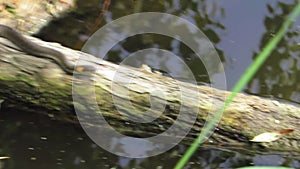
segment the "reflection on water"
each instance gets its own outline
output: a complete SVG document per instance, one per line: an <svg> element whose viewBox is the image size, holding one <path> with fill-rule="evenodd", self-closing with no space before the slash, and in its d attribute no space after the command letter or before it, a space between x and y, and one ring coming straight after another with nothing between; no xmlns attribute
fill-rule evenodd
<svg viewBox="0 0 300 169"><path fill-rule="evenodd" d="M102 25L120 17L137 12L166 12L184 18L198 26L208 37L216 47L221 60L225 66L227 85L230 90L263 47L274 35L296 2L292 0L280 1L267 0L247 1L228 0L224 1L205 1L167 0L159 1L149 0L145 1L139 0L112 1ZM103 150L91 141L79 126L54 121L47 117L19 112L2 112L0 122L1 131L0 138L0 156L9 155L12 159L0 160L0 168L6 169L33 168L42 168L46 169L59 168L85 169L100 168L120 168L124 169L135 168L172 168L183 153L186 147L181 144L164 154L145 159L130 159L115 156ZM267 97L273 97L300 103L300 92L299 22L299 18L279 45L246 88L246 92ZM272 152L264 154L251 154L246 151L238 152L213 148L199 148L198 152L194 155L187 167L196 169L231 168L249 165L274 165L289 166L300 169L300 161L295 159L292 155L278 155ZM147 34L133 36L114 46L107 55L106 59L119 64L124 58L137 51L151 47L169 50L184 60L190 68L198 82L208 82L207 75L202 63L187 46L177 40L167 37ZM96 16L101 9L101 4L93 4L85 0L78 0L79 11L68 14L61 20L57 20L51 24L56 26L44 38L51 41L58 41L67 46L73 46L85 36L85 31L94 21L89 15ZM166 65L157 64L155 69L168 70ZM48 30L44 30L40 35L45 35ZM96 11L92 15L91 11Z"/></svg>
<svg viewBox="0 0 300 169"><path fill-rule="evenodd" d="M299 86L300 78L300 59L299 55L300 50L299 43L299 28L300 20L298 19L294 24L294 26L289 30L273 52L269 59L265 62L257 73L256 76L249 85L248 92L256 94L263 96L267 96L282 99L288 100L293 102L300 103L300 84ZM292 3L279 2L275 4L268 4L267 7L268 11L268 15L264 19L264 25L266 30L262 36L259 46L259 52L267 42L271 39L278 30L288 15L295 5ZM253 56L255 57L257 52L254 52Z"/></svg>
<svg viewBox="0 0 300 169"><path fill-rule="evenodd" d="M119 157L106 151L94 144L79 126L80 125L67 124L57 121L43 115L18 112L0 112L1 119L0 122L1 133L0 138L0 156L10 156L10 159L0 160L0 169L36 169L40 168L49 169L63 168L70 169L119 168L126 169L136 168L147 169L158 168L171 169L179 159L181 154L185 151L187 147L180 144L167 152L153 157L142 159L135 159ZM274 153L256 154L245 151L235 151L217 148L202 147L193 157L187 166L188 169L199 169L204 168L208 169L223 168L232 168L253 165L264 165L287 166L298 168L300 167L300 160L288 154L277 155ZM139 152L140 147L136 147L137 152Z"/></svg>

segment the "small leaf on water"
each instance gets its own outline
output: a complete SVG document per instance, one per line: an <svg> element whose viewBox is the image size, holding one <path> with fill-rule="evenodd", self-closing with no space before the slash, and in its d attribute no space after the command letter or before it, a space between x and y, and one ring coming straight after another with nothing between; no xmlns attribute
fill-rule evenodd
<svg viewBox="0 0 300 169"><path fill-rule="evenodd" d="M251 140L249 141L256 142L271 142L276 140L294 131L293 129L282 129L282 130L270 132L266 132L258 135L256 136Z"/></svg>
<svg viewBox="0 0 300 169"><path fill-rule="evenodd" d="M280 134L276 132L265 132L267 133L263 133L256 136L251 140L249 141L256 142L271 142L276 140L280 138Z"/></svg>
<svg viewBox="0 0 300 169"><path fill-rule="evenodd" d="M6 156L0 156L0 160L7 159L11 158L10 157Z"/></svg>

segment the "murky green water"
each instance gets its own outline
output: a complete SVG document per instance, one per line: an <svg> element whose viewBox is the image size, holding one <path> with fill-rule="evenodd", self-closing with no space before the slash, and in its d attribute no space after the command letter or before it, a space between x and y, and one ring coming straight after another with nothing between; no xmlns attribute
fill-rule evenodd
<svg viewBox="0 0 300 169"><path fill-rule="evenodd" d="M222 1L190 1L170 0L158 1L150 0L144 1L136 0L112 1L105 18L102 22L102 25L123 16L139 12L166 12L186 19L195 24L205 33L215 46L225 67L227 90L231 89L235 83L268 41L272 38L293 6L293 1L283 1L263 0L241 1L234 0ZM47 117L34 114L27 114L2 110L0 121L1 132L0 137L0 156L8 156L12 158L5 160L0 160L0 168L7 169L63 168L70 169L119 168L125 169L134 168L157 169L174 167L186 148L182 145L177 146L165 153L157 156L144 159L132 159L116 156L102 149L92 142L79 126L51 120ZM261 68L249 85L245 88L244 92L270 98L274 98L300 105L300 85L299 28L300 19L298 19L280 44ZM195 154L186 168L196 169L233 168L252 165L288 166L300 169L300 160L290 154L280 154L273 152L266 152L266 154L255 154L244 151L237 151L215 148L199 148L199 151ZM193 52L185 45L168 37L149 34L135 36L122 41L109 52L105 59L119 63L131 53L146 48L154 47L168 50L182 58L191 69L199 83L209 83L207 76L200 59L194 56ZM86 1L78 1L83 10L68 15L62 20L57 20L51 24L56 27L43 30L41 34L46 39L60 42L67 46L78 47L78 41L85 38L85 32L93 23L92 16L96 17L101 9L102 1L93 4ZM164 69L165 65L157 64L153 61L156 69Z"/></svg>

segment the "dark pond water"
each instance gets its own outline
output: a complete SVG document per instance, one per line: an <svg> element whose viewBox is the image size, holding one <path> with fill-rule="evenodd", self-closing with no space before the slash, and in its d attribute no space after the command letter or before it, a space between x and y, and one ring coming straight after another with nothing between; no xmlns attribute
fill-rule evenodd
<svg viewBox="0 0 300 169"><path fill-rule="evenodd" d="M152 157L135 159L117 156L104 150L94 143L78 125L68 124L52 120L47 116L27 113L11 112L1 112L0 126L2 130L0 137L1 141L0 156L9 156L10 159L0 161L0 168L7 169L37 169L41 168L48 169L96 169L94 168L109 169L130 169L134 168L139 169L165 169L173 168L174 166L186 149L186 147L181 144L162 154ZM190 160L186 168L197 169L237 168L238 167L255 165L260 166L264 165L277 166L287 166L299 168L300 164L300 160L288 153L266 152L263 154L256 154L246 150L236 150L236 151L218 148L206 147L200 147Z"/></svg>
<svg viewBox="0 0 300 169"><path fill-rule="evenodd" d="M166 12L187 19L201 29L215 46L224 65L227 85L227 90L231 89L262 48L278 30L288 14L297 2L290 0L283 1L263 0L241 1L237 0L217 1L189 1L171 0L155 1L126 0L122 1L112 1L105 17L101 22L101 26L123 16L139 12ZM56 121L44 116L2 110L0 121L1 132L0 137L0 156L8 156L12 157L6 160L0 160L0 168L7 169L63 168L70 169L119 168L125 169L133 168L150 169L173 168L187 147L179 145L165 153L150 158L134 159L116 156L102 149L94 143L79 126ZM297 19L294 25L269 58L260 69L251 82L245 87L243 92L300 105L300 85L299 28L300 19ZM214 148L202 147L193 156L186 168L204 169L225 168L234 168L253 165L284 166L300 168L300 160L290 154L279 154L275 152L267 152L263 154L255 154L245 151L237 151ZM168 50L182 58L192 70L198 83L209 83L206 72L201 62L187 46L169 37L148 34L134 36L122 41L111 49L105 58L115 63L119 63L130 54L139 50L152 47ZM38 35L49 41L57 41L67 46L79 49L81 45L80 40L86 39L88 28L92 26L103 5L103 1L83 1L78 1L79 10L53 22ZM153 68L164 70L165 66L152 61ZM151 62L144 61L149 65Z"/></svg>

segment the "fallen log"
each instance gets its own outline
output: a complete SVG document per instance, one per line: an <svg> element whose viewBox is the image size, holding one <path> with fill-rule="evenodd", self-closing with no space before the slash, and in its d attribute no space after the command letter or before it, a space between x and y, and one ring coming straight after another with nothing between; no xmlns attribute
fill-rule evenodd
<svg viewBox="0 0 300 169"><path fill-rule="evenodd" d="M7 105L26 111L44 112L53 118L76 122L78 114L74 114L74 105L77 111L87 112L92 111L102 114L111 126L121 133L137 137L148 137L162 133L172 126L178 118L182 109L187 113L176 125L178 130L191 126L191 130L185 139L189 144L194 139L206 122L224 103L225 96L229 96L230 92L211 88L207 86L198 86L176 80L142 68L136 68L116 65L89 55L63 47L57 44L45 42L34 38L28 37L38 44L48 46L61 52L74 62L80 58L85 58L86 62L98 67L96 73L85 75L80 74L68 75L56 64L50 60L29 55L21 51L6 39L0 38L0 95ZM224 112L216 129L208 139L206 143L216 145L242 146L254 144L249 142L254 136L265 132L289 129L295 130L284 137L272 142L263 144L264 149L300 152L300 133L298 129L300 125L300 107L272 100L244 94L238 94L231 104ZM165 106L163 113L152 107L151 102ZM125 77L125 79L135 79L129 83L120 80L116 81L115 76L118 70L118 77ZM86 115L85 124L93 122L95 114ZM179 89L178 84L184 87L184 93ZM176 134L166 135L166 137L175 138ZM153 89L158 89L162 92L153 92ZM147 123L137 123L142 119ZM129 118L135 122L128 122ZM187 96L182 99L182 94ZM153 120L156 116L160 118ZM116 105L116 98L119 104Z"/></svg>

